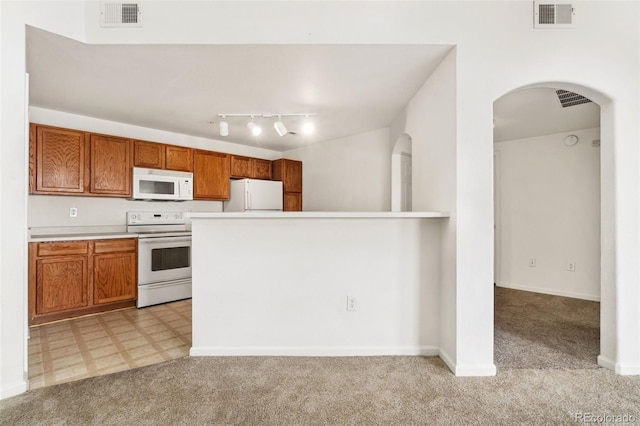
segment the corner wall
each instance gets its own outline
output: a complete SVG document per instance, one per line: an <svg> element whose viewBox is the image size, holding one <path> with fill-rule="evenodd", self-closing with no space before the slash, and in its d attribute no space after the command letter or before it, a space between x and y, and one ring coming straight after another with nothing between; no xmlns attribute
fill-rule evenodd
<svg viewBox="0 0 640 426"><path fill-rule="evenodd" d="M334 140L314 144L284 152L282 157L303 161L303 210L312 211L390 211L390 180L391 154L389 148L389 129L385 128Z"/></svg>
<svg viewBox="0 0 640 426"><path fill-rule="evenodd" d="M495 150L500 156L500 182L496 183L496 188L500 188L499 201L500 216L501 254L498 286L598 301L600 297L600 149L592 146L592 141L600 138L600 128L594 128L496 143ZM570 134L578 136L580 141L574 146L565 146L563 140ZM568 261L575 262L575 271L567 271ZM536 259L535 267L529 266L529 259Z"/></svg>
<svg viewBox="0 0 640 426"><path fill-rule="evenodd" d="M447 223L443 223L441 274L441 280L439 288L440 312L439 323L439 338L440 356L452 370L456 370L457 337L456 318L457 313L456 270L456 104L456 49L453 49L442 62L391 125L394 133L407 133L412 139L412 202L414 211L449 211L451 216Z"/></svg>

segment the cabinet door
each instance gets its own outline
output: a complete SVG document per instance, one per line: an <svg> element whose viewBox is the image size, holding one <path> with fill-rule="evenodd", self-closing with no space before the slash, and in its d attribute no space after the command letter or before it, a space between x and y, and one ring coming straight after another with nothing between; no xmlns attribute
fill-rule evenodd
<svg viewBox="0 0 640 426"><path fill-rule="evenodd" d="M230 161L228 154L206 151L196 150L194 153L194 199L225 200L229 198Z"/></svg>
<svg viewBox="0 0 640 426"><path fill-rule="evenodd" d="M302 211L302 193L291 193L285 192L283 196L283 211Z"/></svg>
<svg viewBox="0 0 640 426"><path fill-rule="evenodd" d="M230 173L231 177L240 178L252 178L252 158L240 156L232 155L230 157Z"/></svg>
<svg viewBox="0 0 640 426"><path fill-rule="evenodd" d="M165 168L169 170L183 171L188 172L193 172L193 150L189 148L167 145L165 147Z"/></svg>
<svg viewBox="0 0 640 426"><path fill-rule="evenodd" d="M96 254L93 258L93 292L94 304L100 304L131 300L135 300L137 287L136 276L136 253L123 253Z"/></svg>
<svg viewBox="0 0 640 426"><path fill-rule="evenodd" d="M283 188L285 192L302 192L302 162L298 161L290 160L285 160L284 175L283 184Z"/></svg>
<svg viewBox="0 0 640 426"><path fill-rule="evenodd" d="M134 143L134 166L137 167L152 168L163 169L165 165L165 149L163 144L135 140Z"/></svg>
<svg viewBox="0 0 640 426"><path fill-rule="evenodd" d="M80 308L88 307L88 256L71 256L57 257L40 258L35 261L36 271L35 277L36 295L36 314L44 314Z"/></svg>
<svg viewBox="0 0 640 426"><path fill-rule="evenodd" d="M84 132L41 126L32 125L30 133L30 193L70 193L75 194L84 192L87 181L86 168L87 145Z"/></svg>
<svg viewBox="0 0 640 426"><path fill-rule="evenodd" d="M252 177L257 179L261 179L270 180L272 177L272 161L268 160L253 158L252 161L253 165L252 170L253 170Z"/></svg>
<svg viewBox="0 0 640 426"><path fill-rule="evenodd" d="M90 191L95 194L110 195L129 197L131 192L130 144L128 139L91 134L91 182Z"/></svg>

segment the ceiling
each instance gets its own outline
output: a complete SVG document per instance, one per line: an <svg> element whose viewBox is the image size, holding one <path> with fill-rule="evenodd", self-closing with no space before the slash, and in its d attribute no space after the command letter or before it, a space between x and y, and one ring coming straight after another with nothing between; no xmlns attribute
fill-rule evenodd
<svg viewBox="0 0 640 426"><path fill-rule="evenodd" d="M29 26L27 33L27 70L30 75L30 105L129 124L281 151L297 148L312 143L331 140L388 126L404 107L450 50L448 45L98 45L86 44ZM229 118L229 137L218 135L218 114L273 113L314 113L315 134L278 136L273 127L274 119L255 118L256 123L263 126L263 133L257 137L251 135L246 126L248 118ZM300 131L304 117L282 118L289 131Z"/></svg>
<svg viewBox="0 0 640 426"><path fill-rule="evenodd" d="M532 137L589 128L595 128L600 126L600 108L598 104L591 102L563 108L553 88L534 88L514 91L503 96L494 102L494 142L499 142Z"/></svg>

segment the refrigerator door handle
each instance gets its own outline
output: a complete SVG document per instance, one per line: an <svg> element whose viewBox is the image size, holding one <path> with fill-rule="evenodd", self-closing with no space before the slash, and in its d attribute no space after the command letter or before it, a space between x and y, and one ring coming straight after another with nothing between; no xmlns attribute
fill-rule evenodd
<svg viewBox="0 0 640 426"><path fill-rule="evenodd" d="M251 192L248 192L248 207L246 208L251 209L252 205Z"/></svg>

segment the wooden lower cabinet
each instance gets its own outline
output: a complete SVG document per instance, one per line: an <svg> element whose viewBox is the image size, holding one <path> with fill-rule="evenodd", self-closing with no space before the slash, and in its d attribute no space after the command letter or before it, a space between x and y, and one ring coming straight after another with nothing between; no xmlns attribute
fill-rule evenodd
<svg viewBox="0 0 640 426"><path fill-rule="evenodd" d="M99 240L94 243L93 256L93 303L96 305L136 299L137 291L137 239L114 239L112 240Z"/></svg>
<svg viewBox="0 0 640 426"><path fill-rule="evenodd" d="M88 307L88 256L72 256L53 256L36 260L36 314L48 314Z"/></svg>
<svg viewBox="0 0 640 426"><path fill-rule="evenodd" d="M43 242L29 243L29 324L34 325L96 312L135 306L137 294L137 239L113 239L111 240L91 240L64 242Z"/></svg>

